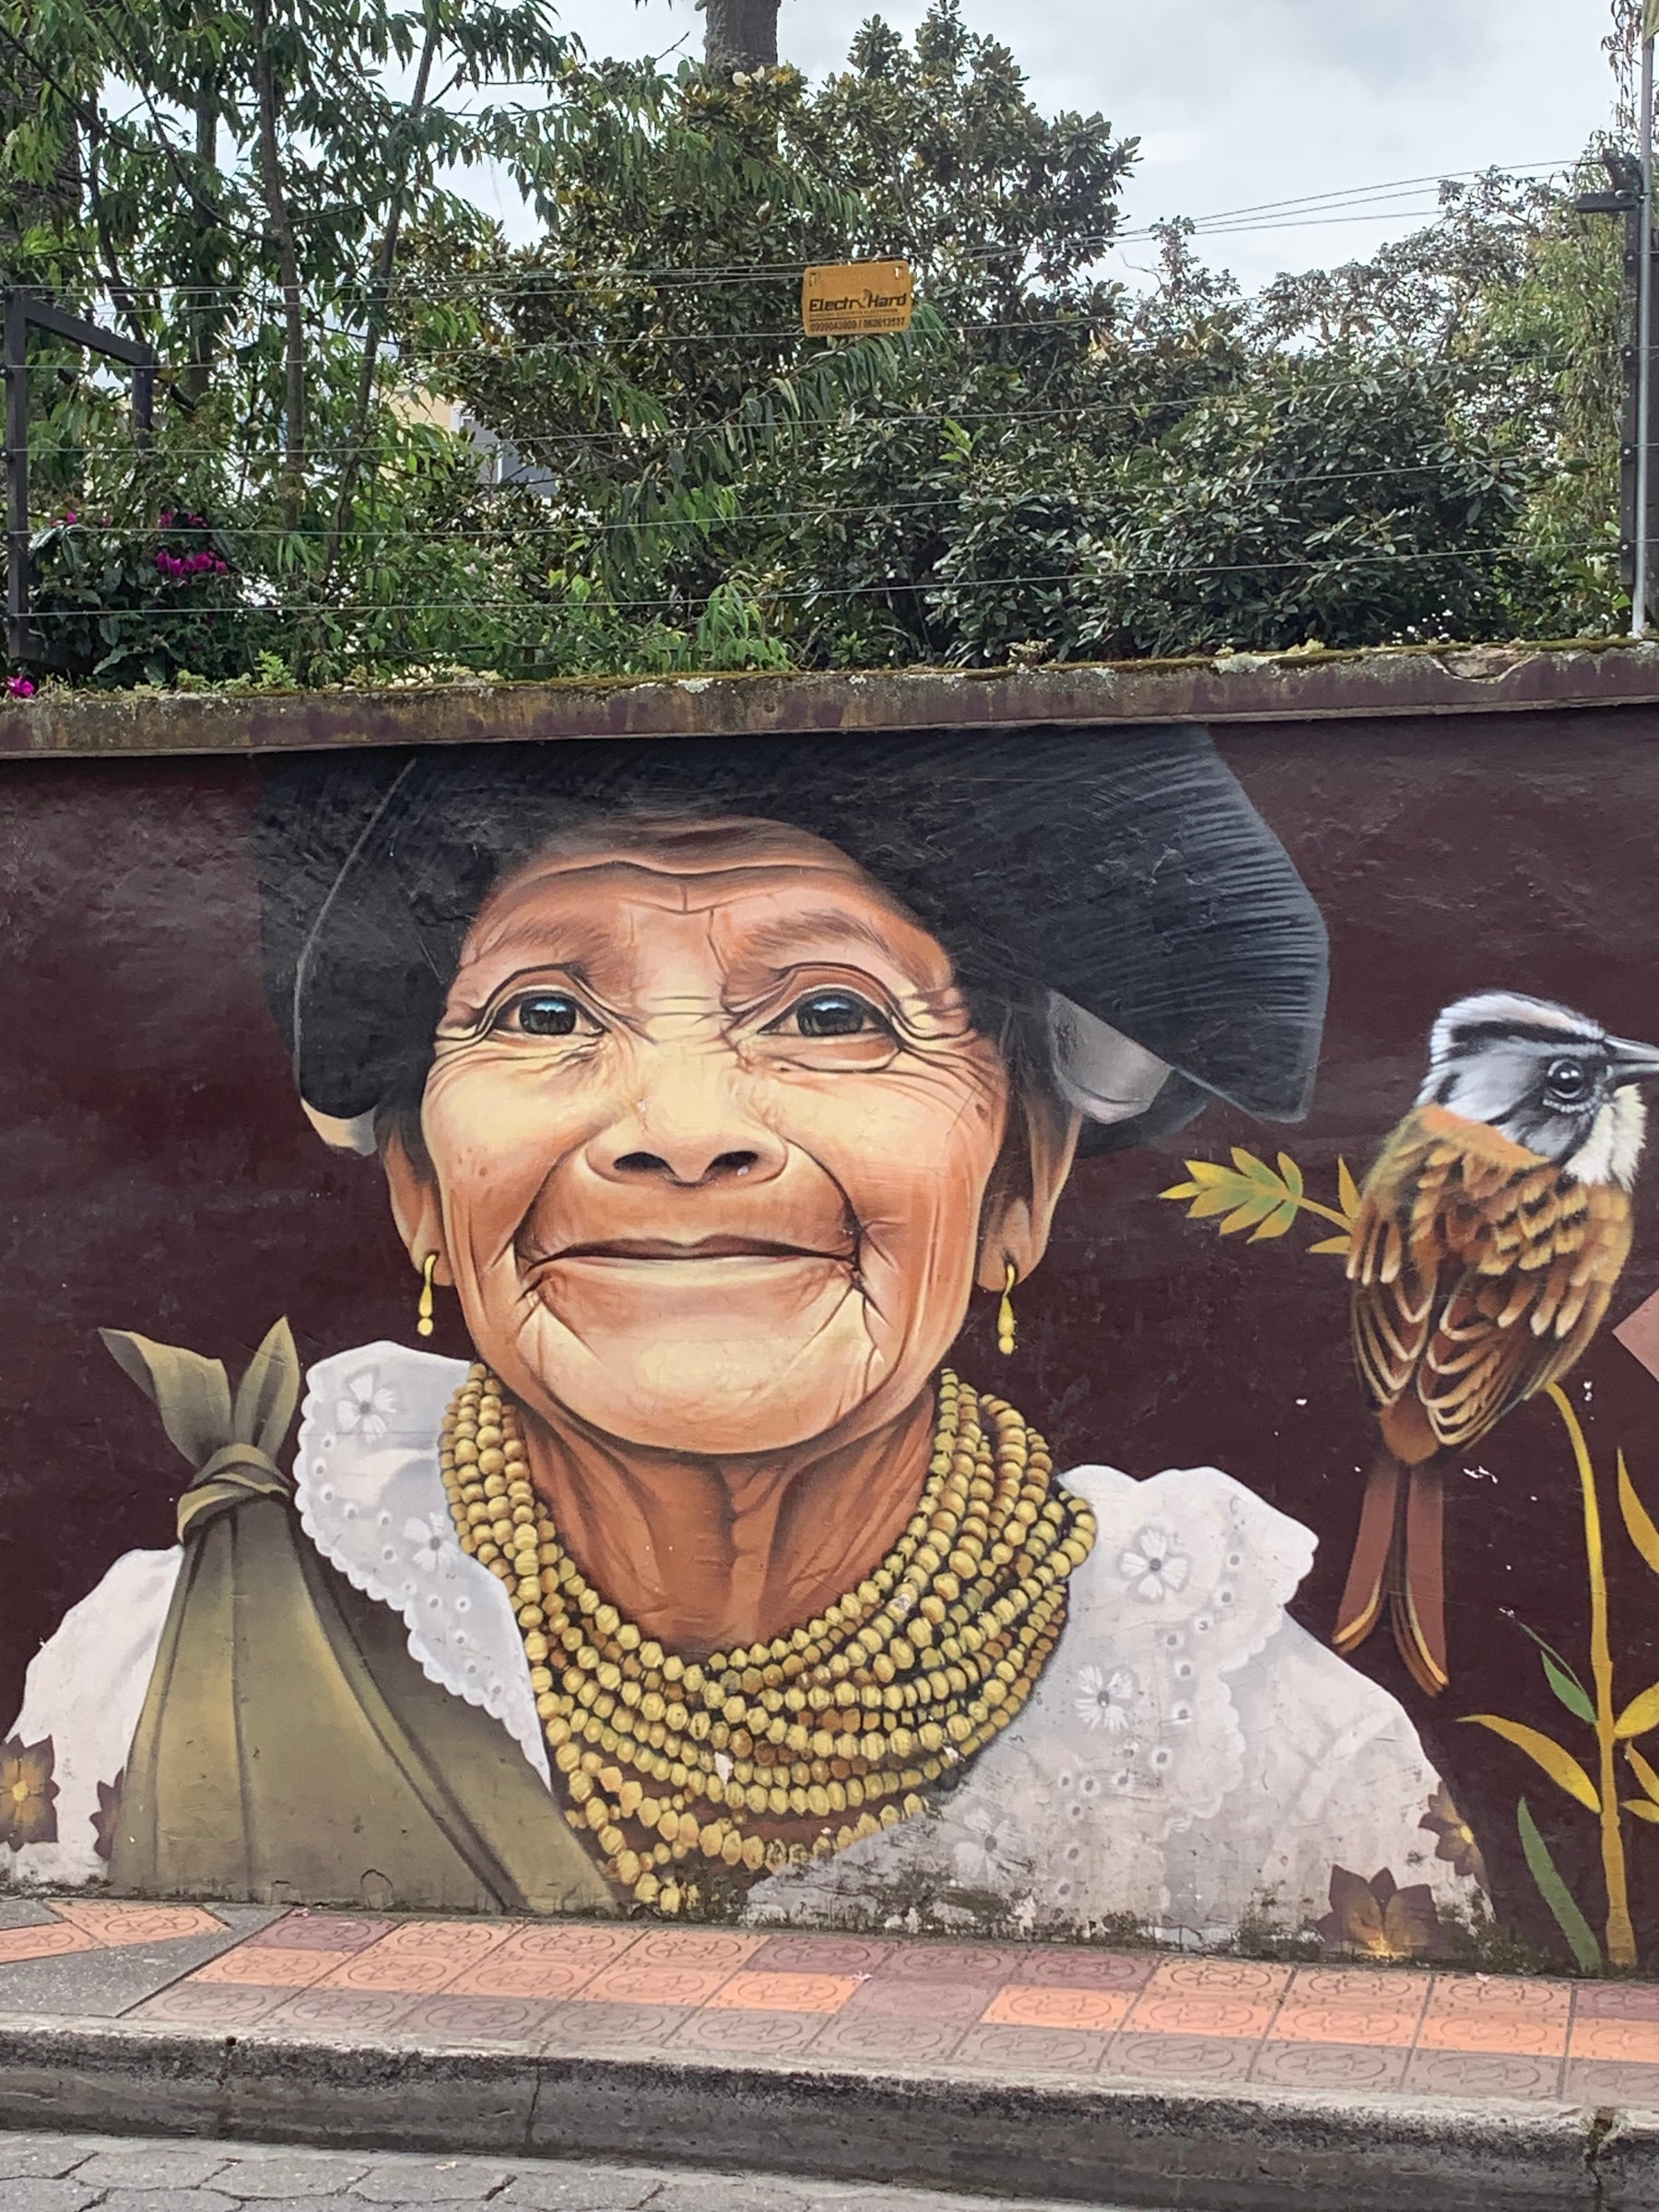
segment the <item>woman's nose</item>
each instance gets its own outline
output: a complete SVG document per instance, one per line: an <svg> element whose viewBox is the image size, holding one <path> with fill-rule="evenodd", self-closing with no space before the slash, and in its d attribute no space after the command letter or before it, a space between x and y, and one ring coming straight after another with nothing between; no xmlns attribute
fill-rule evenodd
<svg viewBox="0 0 1659 2212"><path fill-rule="evenodd" d="M741 1096L735 1070L724 1055L686 1053L653 1056L656 1065L639 1074L643 1091L589 1147L590 1165L609 1181L655 1180L685 1187L731 1181L760 1182L782 1170L787 1150L781 1139L753 1113Z"/></svg>

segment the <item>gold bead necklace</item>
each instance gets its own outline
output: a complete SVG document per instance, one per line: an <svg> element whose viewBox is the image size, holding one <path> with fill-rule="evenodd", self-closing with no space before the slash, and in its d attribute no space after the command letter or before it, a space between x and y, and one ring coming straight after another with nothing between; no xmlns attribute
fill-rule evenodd
<svg viewBox="0 0 1659 2212"><path fill-rule="evenodd" d="M923 1792L987 1744L1023 1708L1065 1624L1067 1580L1095 1541L1090 1509L1055 1479L1046 1443L1011 1406L941 1374L936 1432L922 1499L899 1542L869 1576L802 1629L695 1662L666 1652L594 1591L568 1555L533 1484L516 1406L488 1368L474 1364L445 1413L440 1445L443 1481L462 1546L509 1587L523 1638L538 1712L570 1801L566 1820L594 1839L609 1878L640 1904L668 1916L700 1914L709 1890L830 1855L924 1808ZM701 1884L678 1871L694 1854L704 1863Z"/></svg>

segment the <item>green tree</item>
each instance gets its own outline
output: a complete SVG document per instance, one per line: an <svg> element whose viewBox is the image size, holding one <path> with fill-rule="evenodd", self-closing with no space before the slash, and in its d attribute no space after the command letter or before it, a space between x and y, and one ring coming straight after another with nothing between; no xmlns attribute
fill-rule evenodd
<svg viewBox="0 0 1659 2212"><path fill-rule="evenodd" d="M343 627L327 613L347 539L354 566L429 464L442 475L451 456L398 415L385 362L386 305L407 232L476 234L480 218L449 179L487 159L514 163L539 134L539 117L486 95L492 80L538 78L556 90L573 64L545 0L253 0L249 9L180 0L0 0L0 112L10 123L0 157L0 246L6 277L85 306L104 299L164 363L156 449L135 465L112 394L51 340L40 345L42 363L65 362L61 377L32 379L41 403L31 442L41 490L110 514L110 568L131 568L126 533L152 524L159 503L223 519L239 546L238 572L256 581L252 605L280 595L315 614L308 634L325 642ZM166 609L133 604L112 609L117 669L168 663ZM238 633L252 643L263 626L253 618Z"/></svg>

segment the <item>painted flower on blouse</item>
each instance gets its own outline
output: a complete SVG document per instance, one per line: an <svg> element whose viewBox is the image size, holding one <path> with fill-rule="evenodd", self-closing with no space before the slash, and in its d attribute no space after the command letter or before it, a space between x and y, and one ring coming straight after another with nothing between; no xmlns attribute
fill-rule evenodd
<svg viewBox="0 0 1659 2212"><path fill-rule="evenodd" d="M1149 1524L1138 1533L1134 1547L1120 1555L1119 1572L1139 1599L1154 1603L1182 1590L1189 1577L1192 1564L1173 1533L1160 1524Z"/></svg>
<svg viewBox="0 0 1659 2212"><path fill-rule="evenodd" d="M370 1445L377 1442L387 1433L389 1417L399 1409L395 1392L380 1384L377 1370L368 1370L349 1378L335 1408L335 1423L341 1433L355 1433Z"/></svg>
<svg viewBox="0 0 1659 2212"><path fill-rule="evenodd" d="M15 1735L0 1745L0 1843L18 1853L30 1844L55 1842L58 1833L55 1803L59 1789L53 1779L54 1754L51 1736L28 1747Z"/></svg>
<svg viewBox="0 0 1659 2212"><path fill-rule="evenodd" d="M1135 1677L1129 1670L1119 1668L1109 1673L1098 1665L1087 1665L1078 1670L1075 1705L1077 1717L1090 1729L1100 1729L1112 1735L1123 1734L1130 1724L1130 1703L1135 1689Z"/></svg>

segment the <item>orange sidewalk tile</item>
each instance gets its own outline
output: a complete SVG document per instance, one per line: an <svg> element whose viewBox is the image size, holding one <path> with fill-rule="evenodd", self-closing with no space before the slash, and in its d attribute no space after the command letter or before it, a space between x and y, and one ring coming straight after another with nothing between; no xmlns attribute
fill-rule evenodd
<svg viewBox="0 0 1659 2212"><path fill-rule="evenodd" d="M1523 1978L1438 1975L1435 1979L1418 2039L1419 2050L1481 2052L1557 2057L1565 2054L1571 1998L1571 1985Z"/></svg>
<svg viewBox="0 0 1659 2212"><path fill-rule="evenodd" d="M1269 2030L1292 1972L1289 1967L1234 1959L1193 1958L1164 1961L1137 1997L1124 2023L1126 2031L1229 2038L1260 2038Z"/></svg>
<svg viewBox="0 0 1659 2212"><path fill-rule="evenodd" d="M1414 2042L1434 1977L1426 1973L1303 1968L1297 1970L1271 2028L1275 2041L1409 2049Z"/></svg>
<svg viewBox="0 0 1659 2212"><path fill-rule="evenodd" d="M91 1936L61 1921L14 1928L0 1928L0 1966L101 1948Z"/></svg>

